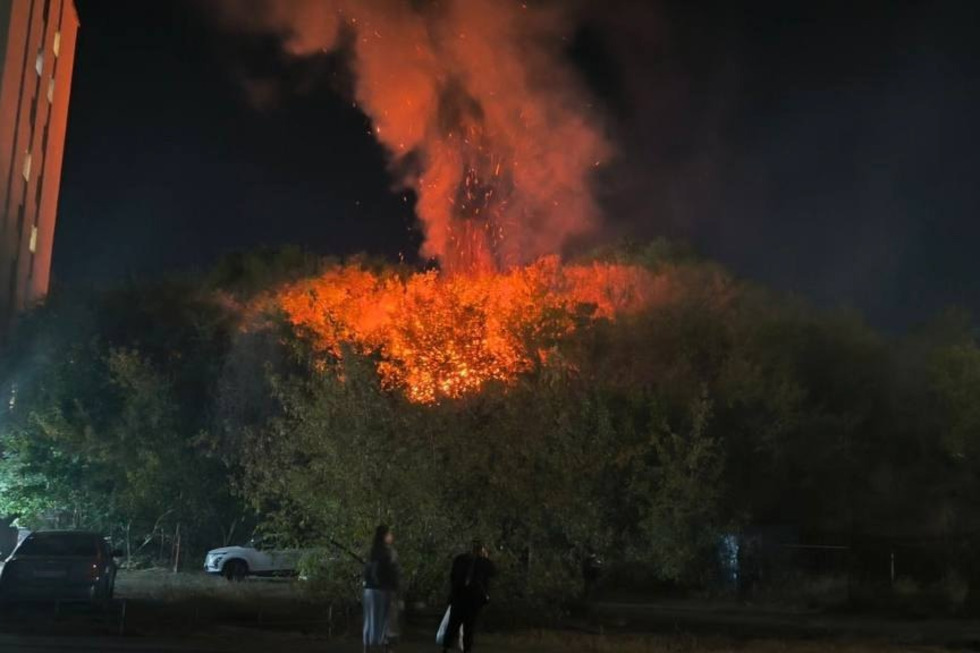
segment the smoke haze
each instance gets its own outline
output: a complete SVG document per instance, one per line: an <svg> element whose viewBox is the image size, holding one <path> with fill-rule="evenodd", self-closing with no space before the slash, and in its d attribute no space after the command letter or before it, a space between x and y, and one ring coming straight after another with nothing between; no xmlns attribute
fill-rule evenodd
<svg viewBox="0 0 980 653"><path fill-rule="evenodd" d="M559 251L570 238L589 233L597 224L598 209L590 188L590 176L610 157L610 147L599 128L590 102L565 54L575 26L566 3L524 3L495 0L447 0L439 3L414 0L296 0L286 3L263 0L225 1L221 10L226 23L238 29L279 34L288 53L300 58L347 49L353 62L355 102L371 119L376 138L386 147L397 182L417 193L417 212L424 230L423 257L438 259L445 270L477 272L504 269Z"/></svg>

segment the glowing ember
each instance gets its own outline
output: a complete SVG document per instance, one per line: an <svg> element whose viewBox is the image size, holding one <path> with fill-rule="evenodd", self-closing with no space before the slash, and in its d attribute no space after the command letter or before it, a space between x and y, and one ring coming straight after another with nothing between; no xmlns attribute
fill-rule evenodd
<svg viewBox="0 0 980 653"><path fill-rule="evenodd" d="M584 320L607 319L640 308L663 290L663 283L643 268L609 264L563 266L552 256L503 274L441 276L436 272L420 273L404 278L392 272L376 274L355 266L337 266L318 277L291 285L278 293L277 300L292 324L309 332L318 350L340 359L345 345L363 353L375 353L379 355L378 372L385 388L402 390L411 401L429 403L474 393L491 381L509 383L541 362L557 341L572 332Z"/></svg>

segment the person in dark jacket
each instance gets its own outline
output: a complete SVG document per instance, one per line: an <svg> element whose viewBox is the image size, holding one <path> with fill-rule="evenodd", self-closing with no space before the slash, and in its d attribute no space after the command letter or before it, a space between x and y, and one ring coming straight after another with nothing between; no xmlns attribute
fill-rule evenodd
<svg viewBox="0 0 980 653"><path fill-rule="evenodd" d="M387 525L379 525L376 530L364 571L364 587L363 602L364 616L363 643L365 653L379 648L385 651L391 651L391 644L389 636L389 621L400 583L400 572L396 553L393 547L394 536Z"/></svg>
<svg viewBox="0 0 980 653"><path fill-rule="evenodd" d="M458 555L453 561L450 577L451 586L449 623L442 643L444 652L448 652L459 639L459 628L463 627L463 646L465 652L472 651L477 617L482 609L490 601L489 588L490 580L495 576L495 568L488 555L488 551L482 542L474 540L471 552Z"/></svg>

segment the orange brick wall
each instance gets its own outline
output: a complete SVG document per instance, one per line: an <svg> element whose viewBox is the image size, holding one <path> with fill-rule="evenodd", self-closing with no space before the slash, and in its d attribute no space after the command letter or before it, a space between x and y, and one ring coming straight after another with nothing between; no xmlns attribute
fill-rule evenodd
<svg viewBox="0 0 980 653"><path fill-rule="evenodd" d="M0 28L7 27L0 82L0 340L16 313L43 298L48 289L75 50L79 20L72 0L0 0ZM25 161L30 158L29 175L25 178Z"/></svg>

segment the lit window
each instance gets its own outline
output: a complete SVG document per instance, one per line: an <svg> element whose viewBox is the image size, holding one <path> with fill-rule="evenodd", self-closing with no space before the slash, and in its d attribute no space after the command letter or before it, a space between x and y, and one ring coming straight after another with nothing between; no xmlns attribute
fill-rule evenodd
<svg viewBox="0 0 980 653"><path fill-rule="evenodd" d="M59 30L54 34L53 47L52 46L54 56L57 57L60 55L60 50L61 34Z"/></svg>
<svg viewBox="0 0 980 653"><path fill-rule="evenodd" d="M55 87L55 81L53 77L49 81L47 89L47 99L49 103L53 103L53 99Z"/></svg>
<svg viewBox="0 0 980 653"><path fill-rule="evenodd" d="M36 251L38 231L36 224L32 228L29 245L29 250L32 254L37 252Z"/></svg>
<svg viewBox="0 0 980 653"><path fill-rule="evenodd" d="M35 67L38 76L41 76L43 70L44 62L44 53L43 48L38 50L36 58Z"/></svg>
<svg viewBox="0 0 980 653"><path fill-rule="evenodd" d="M25 154L22 173L25 181L29 181L30 179L32 160L32 156L30 151L26 151Z"/></svg>

